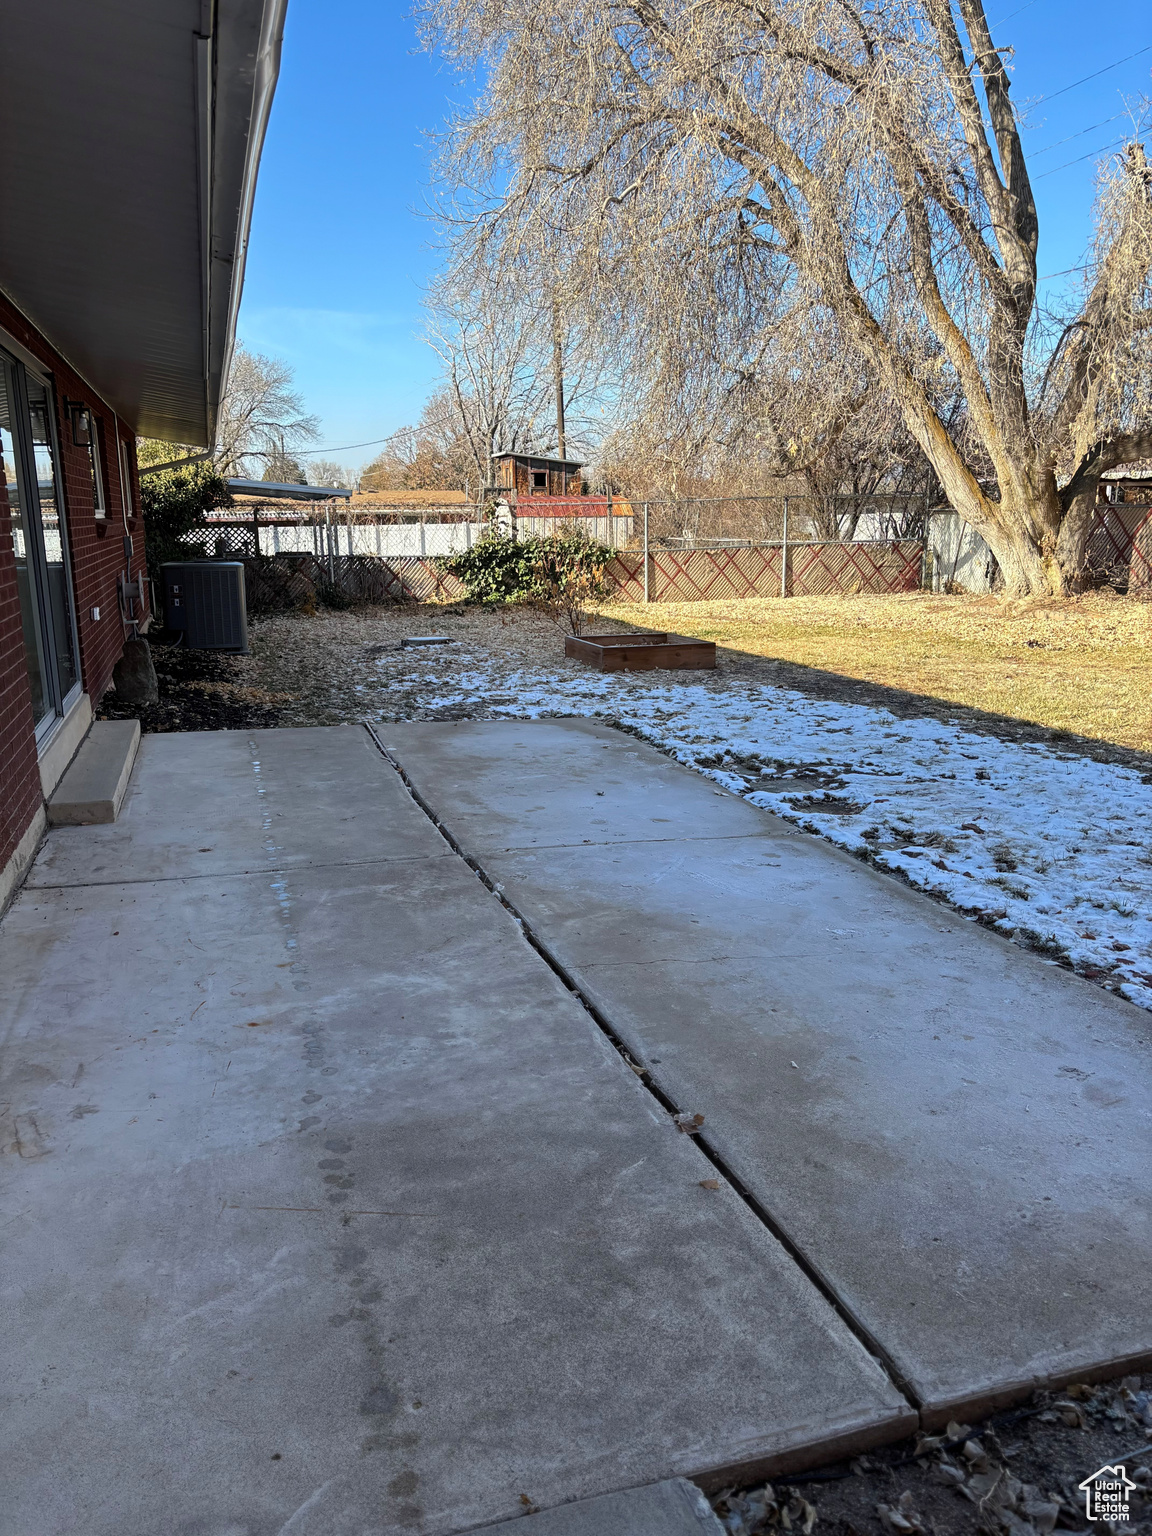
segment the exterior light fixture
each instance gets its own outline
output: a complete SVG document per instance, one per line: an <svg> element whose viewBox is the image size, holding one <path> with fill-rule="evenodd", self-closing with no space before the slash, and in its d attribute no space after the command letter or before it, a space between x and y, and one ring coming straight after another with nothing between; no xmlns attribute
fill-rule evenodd
<svg viewBox="0 0 1152 1536"><path fill-rule="evenodd" d="M69 402L68 409L73 445L79 447L89 447L92 442L92 421L90 409L81 403Z"/></svg>

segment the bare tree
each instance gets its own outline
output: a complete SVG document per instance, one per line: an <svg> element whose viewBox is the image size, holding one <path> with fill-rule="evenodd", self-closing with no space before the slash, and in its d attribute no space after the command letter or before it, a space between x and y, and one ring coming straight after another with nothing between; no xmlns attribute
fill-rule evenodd
<svg viewBox="0 0 1152 1536"><path fill-rule="evenodd" d="M435 391L426 401L416 426L405 426L392 435L381 451L361 471L361 483L367 489L378 491L408 489L457 490L475 495L481 483L480 471L473 453L472 440L465 428L457 399L446 385Z"/></svg>
<svg viewBox="0 0 1152 1536"><path fill-rule="evenodd" d="M262 474L267 467L275 465L291 471L289 479L299 478L299 467L292 455L318 436L318 418L304 413L302 397L293 387L293 370L285 361L246 350L241 344L235 351L225 393L219 410L215 464L223 475Z"/></svg>
<svg viewBox="0 0 1152 1536"><path fill-rule="evenodd" d="M753 428L739 436L739 456L748 465L743 476L771 474L800 480L813 533L820 538L854 538L865 512L886 536L903 537L922 530L925 506L938 495L938 482L930 464L904 422L897 403L873 374L865 369L838 389L834 380L825 383L814 369L771 379ZM946 422L952 416L942 400L933 403Z"/></svg>
<svg viewBox="0 0 1152 1536"><path fill-rule="evenodd" d="M543 451L549 434L548 411L549 381L536 364L546 316L540 304L525 301L524 289L513 279L507 262L494 271L482 262L451 262L429 295L426 339L442 360L448 395L453 404L459 428L468 445L477 485L493 484L493 459L500 453Z"/></svg>
<svg viewBox="0 0 1152 1536"><path fill-rule="evenodd" d="M427 0L428 32L468 67L488 67L487 87L445 142L444 169L462 185L488 190L488 205L474 216L472 238L490 249L565 253L569 293L581 300L635 380L662 373L680 398L758 397L764 372L785 360L812 379L862 367L882 385L954 507L994 548L1010 592L1064 593L1077 583L1098 475L1113 464L1152 453L1151 326L1152 186L1138 134L1105 178L1083 305L1045 357L1036 315L1038 221L1001 52L993 46L980 0L884 0L862 10L848 0L640 0L614 7L597 0ZM547 292L548 262L542 258L536 287Z"/></svg>
<svg viewBox="0 0 1152 1536"><path fill-rule="evenodd" d="M492 459L503 453L528 453L548 457L587 459L597 432L594 418L603 384L602 363L590 341L591 331L565 287L555 247L548 260L548 284L541 289L533 251L475 238L475 227L456 210L441 215L447 265L428 295L426 339L443 361L446 394L453 404L458 428L467 441L478 483L493 483Z"/></svg>
<svg viewBox="0 0 1152 1536"><path fill-rule="evenodd" d="M356 475L346 467L335 461L322 458L312 458L305 456L303 460L303 468L309 484L336 488L355 489Z"/></svg>

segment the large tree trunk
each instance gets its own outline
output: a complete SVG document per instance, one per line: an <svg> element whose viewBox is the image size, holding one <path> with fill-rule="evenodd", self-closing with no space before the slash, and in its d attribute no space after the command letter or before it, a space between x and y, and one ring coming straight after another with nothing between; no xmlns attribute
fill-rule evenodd
<svg viewBox="0 0 1152 1536"><path fill-rule="evenodd" d="M1054 556L1058 516L1049 499L1041 492L1031 493L1031 486L1040 476L1014 476L999 502L987 495L966 464L934 412L923 407L918 388L894 373L893 382L903 386L898 396L908 426L929 459L948 502L988 544L1001 569L1007 595L1016 596L1062 594L1066 589Z"/></svg>
<svg viewBox="0 0 1152 1536"><path fill-rule="evenodd" d="M1083 591L1088 542L1094 521L1098 499L1098 480L1093 479L1091 483L1075 492L1068 501L1058 537L1056 557L1068 592Z"/></svg>

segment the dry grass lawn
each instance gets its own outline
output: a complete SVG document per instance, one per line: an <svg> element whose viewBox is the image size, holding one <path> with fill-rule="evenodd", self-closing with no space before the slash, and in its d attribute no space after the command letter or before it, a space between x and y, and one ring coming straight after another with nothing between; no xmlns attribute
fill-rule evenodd
<svg viewBox="0 0 1152 1536"><path fill-rule="evenodd" d="M1152 656L1152 605L1097 592L1072 600L1010 600L915 593L897 596L806 597L641 605L603 605L600 616L646 628L711 639L734 652L773 659L1147 752L1152 750L1152 693L1148 667Z"/></svg>

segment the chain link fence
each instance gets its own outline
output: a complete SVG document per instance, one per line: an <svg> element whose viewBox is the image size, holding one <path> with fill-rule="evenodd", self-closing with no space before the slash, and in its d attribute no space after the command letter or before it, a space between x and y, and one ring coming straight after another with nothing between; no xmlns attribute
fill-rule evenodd
<svg viewBox="0 0 1152 1536"><path fill-rule="evenodd" d="M922 498L690 498L640 502L606 495L575 498L528 498L497 513L495 528L516 538L550 537L579 531L614 551L608 574L625 601L688 601L726 598L915 590L922 580L924 507ZM495 524L458 507L408 513L306 508L268 515L260 508L247 517L214 517L186 541L208 558L243 560L248 568L249 606L254 612L324 601L362 602L415 600L462 595L463 586L442 569L441 558L472 548Z"/></svg>
<svg viewBox="0 0 1152 1536"><path fill-rule="evenodd" d="M608 573L623 601L656 602L917 591L988 593L996 589L997 565L986 543L949 508L928 507L923 496L681 498L641 501L613 495L574 498L528 497L498 515L495 526L508 537L546 537L579 531L613 550ZM471 509L459 505L413 512L303 508L214 517L186 541L206 557L245 561L250 606L253 613L317 604L415 601L463 596L463 585L443 569L442 558L468 549L495 527ZM1152 595L1152 505L1101 503L1088 543L1088 582L1142 595Z"/></svg>

